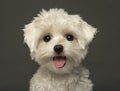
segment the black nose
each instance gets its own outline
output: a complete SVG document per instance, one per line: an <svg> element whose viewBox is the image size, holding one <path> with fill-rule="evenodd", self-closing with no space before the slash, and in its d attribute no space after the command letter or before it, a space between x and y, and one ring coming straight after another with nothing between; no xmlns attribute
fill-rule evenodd
<svg viewBox="0 0 120 91"><path fill-rule="evenodd" d="M57 54L61 54L59 53L63 52L63 46L61 45L56 45L54 46L54 50Z"/></svg>

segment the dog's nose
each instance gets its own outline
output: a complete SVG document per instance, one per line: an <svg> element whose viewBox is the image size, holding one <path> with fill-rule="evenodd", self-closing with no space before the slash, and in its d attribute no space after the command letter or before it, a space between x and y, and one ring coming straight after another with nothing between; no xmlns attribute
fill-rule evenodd
<svg viewBox="0 0 120 91"><path fill-rule="evenodd" d="M59 53L63 52L63 46L61 45L56 45L54 46L54 50L57 54L61 54Z"/></svg>

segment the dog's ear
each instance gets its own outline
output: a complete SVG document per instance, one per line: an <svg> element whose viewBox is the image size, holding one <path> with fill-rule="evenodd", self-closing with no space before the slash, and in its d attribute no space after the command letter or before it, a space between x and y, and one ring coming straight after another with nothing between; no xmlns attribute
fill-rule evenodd
<svg viewBox="0 0 120 91"><path fill-rule="evenodd" d="M32 55L35 53L36 48L37 44L37 40L39 36L38 34L39 34L37 31L37 30L34 25L34 23L29 23L31 24L25 25L25 28L23 29L24 33L24 41L28 46L30 50L31 54L31 57L34 58Z"/></svg>
<svg viewBox="0 0 120 91"><path fill-rule="evenodd" d="M82 48L84 49L92 40L93 39L95 34L96 34L97 31L96 28L95 28L92 26L88 24L88 23L81 19L80 30L82 31L80 33L82 34L80 34L82 38L82 41L80 37L79 43L80 43Z"/></svg>

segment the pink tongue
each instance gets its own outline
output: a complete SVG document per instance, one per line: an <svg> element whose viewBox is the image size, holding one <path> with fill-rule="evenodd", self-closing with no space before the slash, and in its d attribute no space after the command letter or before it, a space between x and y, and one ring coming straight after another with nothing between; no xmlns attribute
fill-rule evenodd
<svg viewBox="0 0 120 91"><path fill-rule="evenodd" d="M53 62L56 67L59 68L63 67L65 64L65 59L55 59Z"/></svg>

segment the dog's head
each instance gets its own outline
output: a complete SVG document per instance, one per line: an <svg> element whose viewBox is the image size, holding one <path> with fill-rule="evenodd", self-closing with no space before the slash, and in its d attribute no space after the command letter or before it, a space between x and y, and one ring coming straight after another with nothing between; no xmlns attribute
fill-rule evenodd
<svg viewBox="0 0 120 91"><path fill-rule="evenodd" d="M35 59L35 61L39 63L40 64L42 68L46 68L51 71L57 73L69 73L71 70L80 65L81 61L85 56L87 52L88 45L92 40L96 32L96 29L91 26L84 21L82 19L79 15L70 15L62 9L51 9L48 11L43 10L31 23L25 26L24 31L24 39L30 49L31 55L31 57Z"/></svg>

